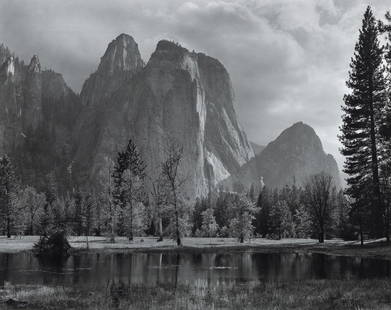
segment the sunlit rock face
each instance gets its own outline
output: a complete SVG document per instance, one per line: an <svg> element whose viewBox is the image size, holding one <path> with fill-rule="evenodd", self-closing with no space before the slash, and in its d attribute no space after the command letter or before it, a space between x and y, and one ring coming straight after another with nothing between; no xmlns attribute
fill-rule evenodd
<svg viewBox="0 0 391 310"><path fill-rule="evenodd" d="M267 145L263 151L241 168L239 173L225 182L226 185L234 187L238 182L248 188L252 184L257 185L262 178L264 183L268 188L280 188L286 185L296 184L298 186L304 185L309 176L321 172L325 172L329 174L333 177L334 183L337 187L341 187L341 180L337 164L333 156L324 152L321 141L315 132L313 128L301 122L298 122L285 130L273 141Z"/></svg>
<svg viewBox="0 0 391 310"><path fill-rule="evenodd" d="M34 55L27 66L11 53L4 45L0 45L0 155L8 154L12 160L18 175L22 182L33 185L43 189L46 177L50 173L54 173L61 189L65 189L64 180L69 179L65 168L70 164L72 156L72 132L76 117L79 113L80 107L79 98L66 84L61 75L49 70L42 71L38 56Z"/></svg>
<svg viewBox="0 0 391 310"><path fill-rule="evenodd" d="M184 153L180 174L185 180L184 191L189 199L206 195L210 188L214 187L224 179L253 157L253 152L244 133L239 126L234 108L233 92L229 76L223 65L217 60L200 53L190 52L177 44L167 41L160 41L147 64L143 66L135 41L130 36L122 35L110 44L97 70L86 82L81 93L84 109L75 133L80 137L75 159L76 171L80 172L78 177L80 182L88 180L99 184L99 178L107 168L108 159L114 159L117 151L124 148L129 138L134 139L147 163L149 175L157 174L164 159L167 141L173 139L183 145Z"/></svg>

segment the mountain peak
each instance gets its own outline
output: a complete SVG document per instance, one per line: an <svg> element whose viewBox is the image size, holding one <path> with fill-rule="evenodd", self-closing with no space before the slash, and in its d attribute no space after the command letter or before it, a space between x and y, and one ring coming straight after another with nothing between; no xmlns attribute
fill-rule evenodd
<svg viewBox="0 0 391 310"><path fill-rule="evenodd" d="M34 55L32 58L28 67L28 71L31 72L37 73L41 72L41 67L39 59L37 55Z"/></svg>
<svg viewBox="0 0 391 310"><path fill-rule="evenodd" d="M151 57L150 61L158 61L165 60L177 62L177 61L181 61L183 56L187 53L188 53L188 50L177 43L176 43L172 41L164 40L160 40L157 45L155 50Z"/></svg>
<svg viewBox="0 0 391 310"><path fill-rule="evenodd" d="M291 126L286 129L278 136L276 140L271 143L275 143L278 142L278 144L284 143L288 145L292 145L301 146L306 148L310 147L314 149L323 151L323 147L320 139L312 127L300 121L300 122L295 123Z"/></svg>
<svg viewBox="0 0 391 310"><path fill-rule="evenodd" d="M295 184L300 186L304 185L309 176L324 171L332 176L337 187L341 187L341 182L337 164L333 156L325 153L320 139L312 127L302 122L297 122L285 130L273 141L268 144L261 153L257 154L253 160L241 168L242 170L237 178L247 187L256 182L263 176L266 185L270 188L281 188L286 185Z"/></svg>
<svg viewBox="0 0 391 310"><path fill-rule="evenodd" d="M107 73L111 75L118 72L128 72L135 73L139 71L144 67L144 63L142 59L139 51L138 46L132 36L122 33L113 40L108 46L107 50L102 58L99 66L98 71L102 72Z"/></svg>

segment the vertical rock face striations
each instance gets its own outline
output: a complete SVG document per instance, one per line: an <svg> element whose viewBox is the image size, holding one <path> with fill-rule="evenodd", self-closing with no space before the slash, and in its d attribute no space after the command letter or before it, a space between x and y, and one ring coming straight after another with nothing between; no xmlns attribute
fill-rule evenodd
<svg viewBox="0 0 391 310"><path fill-rule="evenodd" d="M19 178L25 183L31 184L41 189L44 185L47 175L53 172L57 180L60 190L65 190L69 181L66 167L70 164L72 157L72 132L74 125L74 121L80 110L79 98L66 84L60 74L46 70L42 71L39 59L35 54L27 66L17 58L5 47L1 44L0 49L0 154L7 154L11 157Z"/></svg>
<svg viewBox="0 0 391 310"><path fill-rule="evenodd" d="M206 195L213 188L222 183L230 186L238 182L248 186L262 178L268 187L279 187L294 182L301 184L308 175L324 170L330 172L339 185L339 176L336 163L332 156L324 153L321 143L312 128L302 123L298 123L289 128L254 157L254 152L238 122L234 107L234 96L229 74L219 61L201 53L191 52L175 43L163 40L158 43L147 64L143 62L137 44L131 36L122 34L109 44L96 71L85 82L79 96L66 85L61 75L50 70L42 70L38 57L34 55L27 66L0 44L0 154L6 153L10 155L23 182L42 188L49 173L54 173L60 190L69 190L75 184L98 187L108 175L108 167L115 158L118 151L124 149L129 139L133 139L139 148L147 164L149 177L159 173L161 162L165 159L167 147L171 140L183 145L183 158L179 174L185 180L184 191L190 200Z"/></svg>
<svg viewBox="0 0 391 310"><path fill-rule="evenodd" d="M114 158L117 151L123 148L129 138L134 139L147 162L150 176L154 174L160 169L160 164L164 159L168 141L173 140L183 145L184 151L183 162L180 173L186 179L185 190L190 199L207 194L208 190L237 170L253 156L253 152L244 133L238 124L234 107L232 86L228 73L219 61L200 53L193 53L174 43L167 41L160 41L146 66L143 65L136 43L129 36L121 35L110 44L97 70L86 82L81 93L84 110L79 121L79 145L75 159L76 170L81 172L79 179L96 183L103 170L107 169L107 161ZM100 88L100 93L90 91Z"/></svg>
<svg viewBox="0 0 391 310"><path fill-rule="evenodd" d="M322 144L319 138L316 134L313 128L301 122L298 122L285 130L273 141L266 146L264 150L253 159L241 168L240 173L225 182L231 186L236 183L241 183L246 186L259 183L262 177L264 184L270 188L280 188L286 185L290 185L294 183L299 186L304 184L309 176L321 172L325 172L331 175L337 187L341 187L341 181L338 166L333 156L324 152Z"/></svg>

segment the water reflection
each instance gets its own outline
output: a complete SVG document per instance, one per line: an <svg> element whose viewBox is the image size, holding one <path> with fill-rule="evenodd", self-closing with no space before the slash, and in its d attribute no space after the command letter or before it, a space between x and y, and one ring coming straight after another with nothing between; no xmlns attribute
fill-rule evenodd
<svg viewBox="0 0 391 310"><path fill-rule="evenodd" d="M150 286L166 284L175 286L185 284L193 284L207 286L216 286L222 284L230 284L253 281L283 281L326 278L330 279L375 278L390 277L390 266L391 262L386 260L331 256L320 254L286 254L246 252L218 253L155 253L125 253L107 254L99 253L78 255L72 256L62 265L39 261L30 253L6 254L0 254L0 285L7 281L18 284L73 285L83 287L107 287L110 283L143 284Z"/></svg>

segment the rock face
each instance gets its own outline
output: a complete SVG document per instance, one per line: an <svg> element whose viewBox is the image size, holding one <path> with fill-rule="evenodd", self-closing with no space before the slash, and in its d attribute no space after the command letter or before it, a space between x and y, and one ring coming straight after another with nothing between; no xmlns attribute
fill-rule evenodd
<svg viewBox="0 0 391 310"><path fill-rule="evenodd" d="M141 58L137 44L131 36L122 34L109 44L96 71L85 82L79 97L66 84L61 75L50 70L42 70L38 57L34 55L29 64L25 65L4 46L0 45L0 154L9 154L22 181L42 189L48 174L54 174L59 190L68 191L75 183L84 186L99 187L109 174L109 168L115 160L117 152L124 149L129 139L133 139L140 150L147 165L148 176L154 177L160 171L160 165L165 158L168 144L173 140L183 146L183 158L179 173L185 181L183 190L189 200L204 196L213 188L222 184L228 186L241 183L247 187L263 178L264 183L270 187L279 187L295 182L301 185L309 175L322 171L330 172L339 186L340 182L337 165L333 157L324 153L320 140L310 126L298 123L287 129L275 140L262 150L256 145L251 146L238 123L234 107L234 96L229 74L219 61L201 53L191 52L175 43L163 40L159 44L146 65ZM257 153L255 157L253 147Z"/></svg>
<svg viewBox="0 0 391 310"><path fill-rule="evenodd" d="M309 176L323 171L330 174L333 178L334 182L337 187L341 187L341 180L337 164L333 156L324 152L321 141L312 128L302 122L298 122L284 131L272 142L268 144L262 152L241 168L240 173L226 181L227 185L232 186L236 183L241 183L247 188L252 184L258 184L262 178L265 185L270 188L280 188L286 185L290 185L294 183L299 186L304 184Z"/></svg>
<svg viewBox="0 0 391 310"><path fill-rule="evenodd" d="M136 44L131 36L121 35L110 44L97 70L85 83L81 93L84 110L79 121L77 132L79 139L75 160L76 171L80 172L78 177L81 183L86 181L96 183L103 171L107 170L107 162L115 158L116 152L124 148L130 137L136 142L148 166L149 175L154 175L159 171L160 163L165 159L165 151L168 141L173 140L183 145L184 153L180 173L186 180L184 189L189 199L208 194L208 190L233 173L239 171L240 166L253 157L253 151L244 133L238 124L234 107L234 98L230 78L224 66L218 61L201 53L190 52L177 44L167 41L160 41L147 64L144 67Z"/></svg>
<svg viewBox="0 0 391 310"><path fill-rule="evenodd" d="M45 183L45 179L49 173L54 173L59 185L60 189L65 189L68 178L66 168L72 160L72 132L76 116L79 112L81 106L78 97L66 84L60 74L46 70L42 71L38 57L34 55L27 66L16 57L5 47L1 44L0 49L0 154L8 154L11 158L19 177L24 183L31 184L41 189Z"/></svg>

